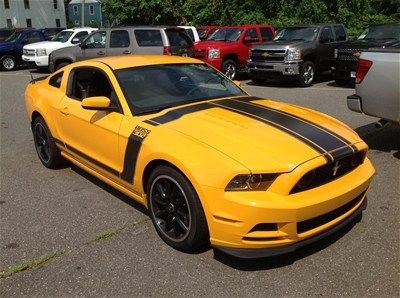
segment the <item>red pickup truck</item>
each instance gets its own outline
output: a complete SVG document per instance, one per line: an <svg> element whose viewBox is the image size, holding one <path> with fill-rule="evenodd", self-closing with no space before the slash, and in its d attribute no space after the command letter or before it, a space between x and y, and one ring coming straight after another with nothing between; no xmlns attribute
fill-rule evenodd
<svg viewBox="0 0 400 298"><path fill-rule="evenodd" d="M194 57L202 60L213 66L224 73L229 79L234 79L238 71L244 69L249 58L249 51L252 46L264 42L272 40L274 36L275 32L274 28L270 25L242 25L238 26L225 26L218 29L205 41L194 43Z"/></svg>

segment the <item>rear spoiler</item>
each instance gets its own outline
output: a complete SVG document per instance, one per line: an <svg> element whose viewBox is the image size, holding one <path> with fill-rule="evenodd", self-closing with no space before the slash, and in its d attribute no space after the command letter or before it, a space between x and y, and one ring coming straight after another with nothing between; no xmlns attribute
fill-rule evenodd
<svg viewBox="0 0 400 298"><path fill-rule="evenodd" d="M39 77L37 78L33 78L31 71L30 73L31 79L30 84L34 84L38 81L40 81L45 79L49 76L48 75Z"/></svg>

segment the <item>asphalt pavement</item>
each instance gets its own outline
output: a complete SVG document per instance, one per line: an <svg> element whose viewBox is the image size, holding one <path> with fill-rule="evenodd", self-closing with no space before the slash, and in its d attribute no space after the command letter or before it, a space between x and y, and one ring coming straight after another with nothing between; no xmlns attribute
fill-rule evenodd
<svg viewBox="0 0 400 298"><path fill-rule="evenodd" d="M208 247L193 254L186 254L172 249L159 239L144 208L129 198L75 167L53 170L45 169L37 158L26 113L23 94L30 77L28 70L19 70L12 72L0 72L0 173L1 185L0 212L0 272L15 268L15 274L0 279L0 297L19 296L162 296L340 296L361 296L400 297L399 254L400 126L387 126L379 130L372 125L378 119L348 111L345 97L353 93L355 89L338 87L327 76L309 88L299 88L287 83L271 83L256 87L245 78L241 84L251 95L274 99L312 108L328 114L341 120L357 131L370 147L369 156L377 171L368 195L369 204L361 220L329 238L291 254L278 257L255 260L240 260L227 256ZM51 256L39 266L38 257ZM26 270L21 270L20 264L25 264Z"/></svg>

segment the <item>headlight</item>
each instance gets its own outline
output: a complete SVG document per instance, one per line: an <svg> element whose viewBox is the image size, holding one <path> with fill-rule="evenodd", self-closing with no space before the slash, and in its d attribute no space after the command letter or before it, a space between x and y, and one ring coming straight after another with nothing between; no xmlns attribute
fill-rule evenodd
<svg viewBox="0 0 400 298"><path fill-rule="evenodd" d="M208 52L208 58L211 59L215 59L220 58L220 50L218 49L210 49Z"/></svg>
<svg viewBox="0 0 400 298"><path fill-rule="evenodd" d="M228 191L265 191L272 183L276 178L278 174L241 174L243 175L238 175L231 180L227 186L225 190Z"/></svg>
<svg viewBox="0 0 400 298"><path fill-rule="evenodd" d="M334 57L335 59L338 58L338 49L334 49Z"/></svg>
<svg viewBox="0 0 400 298"><path fill-rule="evenodd" d="M285 57L287 61L300 60L301 58L301 51L299 49L289 48L286 54L286 57Z"/></svg>
<svg viewBox="0 0 400 298"><path fill-rule="evenodd" d="M36 55L39 56L46 56L47 54L47 53L46 49L42 48L44 49L37 49L36 51Z"/></svg>

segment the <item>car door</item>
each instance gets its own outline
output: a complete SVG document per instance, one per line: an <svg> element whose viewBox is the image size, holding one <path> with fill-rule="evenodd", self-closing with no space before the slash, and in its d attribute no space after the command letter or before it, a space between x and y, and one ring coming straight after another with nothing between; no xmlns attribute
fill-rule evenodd
<svg viewBox="0 0 400 298"><path fill-rule="evenodd" d="M118 178L121 171L123 163L118 149L119 131L122 120L124 116L114 89L108 78L113 75L111 70L92 67L77 67L71 71L69 75L66 93L59 106L59 111L57 119L60 136L68 151L82 162L87 165L106 174L112 178ZM112 104L116 108L113 110L96 110L84 109L82 106L82 99L94 96L105 96L111 99Z"/></svg>
<svg viewBox="0 0 400 298"><path fill-rule="evenodd" d="M103 30L104 31L97 31L88 36L80 45L81 51L78 51L78 53L76 57L77 61L104 56L106 55L107 32Z"/></svg>
<svg viewBox="0 0 400 298"><path fill-rule="evenodd" d="M107 49L107 55L110 56L114 55L131 54L131 47L130 36L128 30L124 29L118 29L110 31L109 46Z"/></svg>
<svg viewBox="0 0 400 298"><path fill-rule="evenodd" d="M319 38L318 51L319 55L317 56L319 57L317 65L316 65L319 70L328 70L330 67L333 58L334 50L334 37L333 32L331 26L324 26L321 31Z"/></svg>

